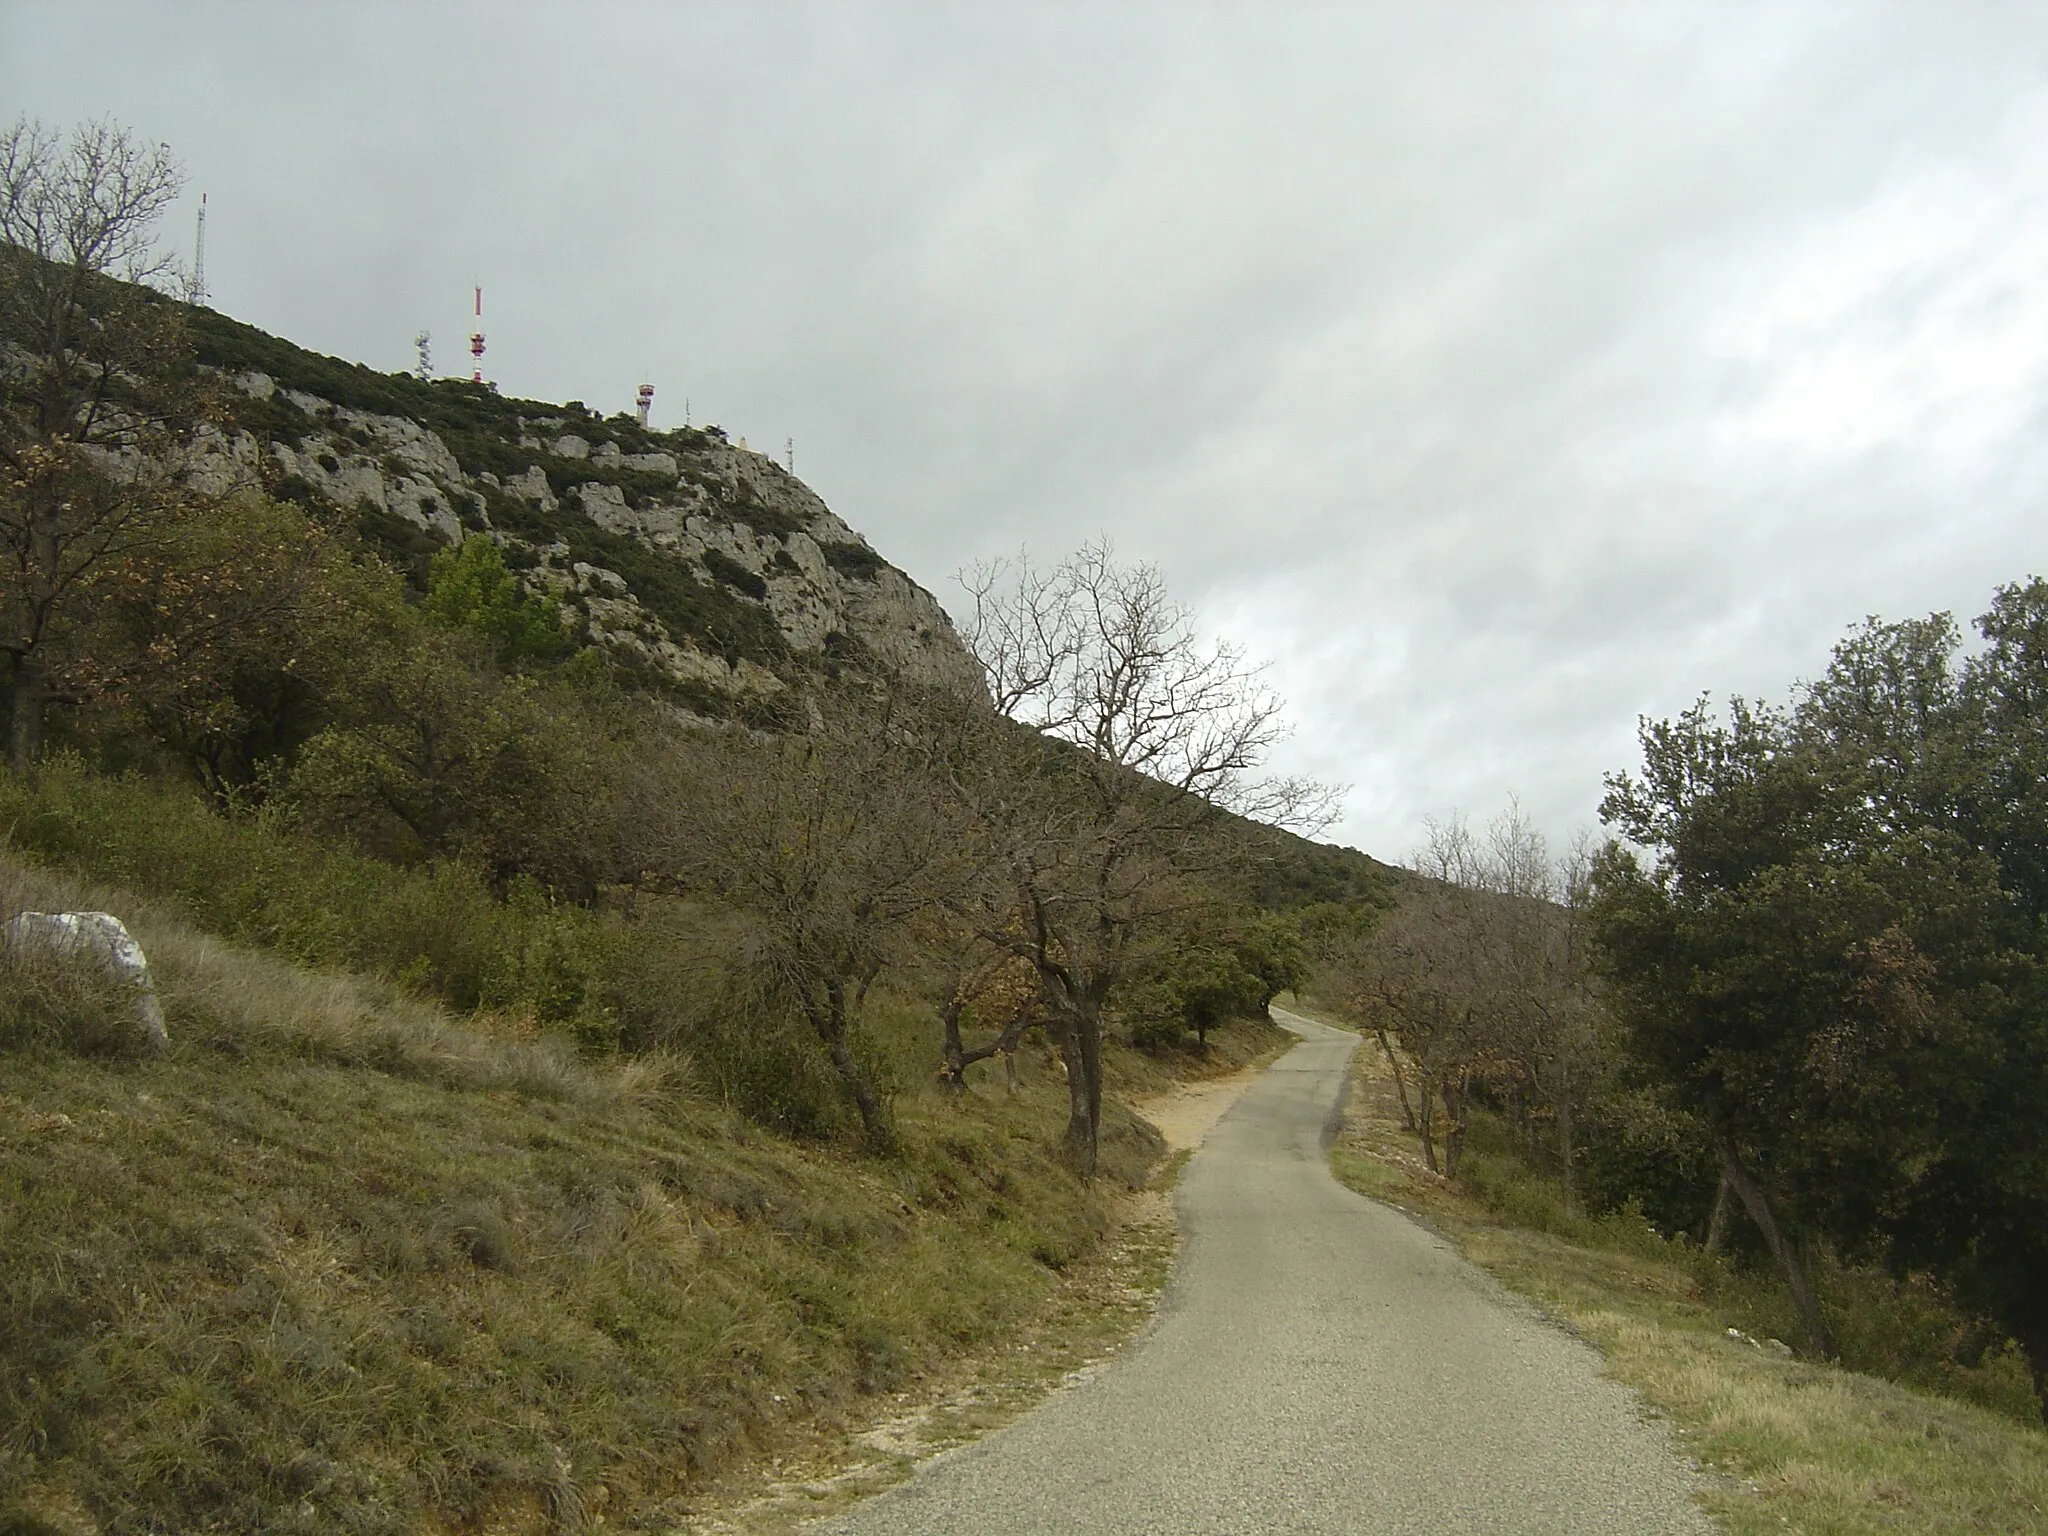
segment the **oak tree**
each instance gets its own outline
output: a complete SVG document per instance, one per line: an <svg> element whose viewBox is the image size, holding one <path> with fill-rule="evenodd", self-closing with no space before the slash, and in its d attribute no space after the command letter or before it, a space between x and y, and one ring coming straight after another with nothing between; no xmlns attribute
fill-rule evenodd
<svg viewBox="0 0 2048 1536"><path fill-rule="evenodd" d="M952 781L1003 879L991 885L979 922L985 940L1025 960L1037 975L1047 1020L1067 1067L1070 1102L1065 1151L1078 1170L1092 1174L1101 1122L1103 1012L1148 935L1208 899L1208 886L1240 873L1257 856L1230 816L1311 830L1328 824L1335 795L1327 787L1298 779L1258 777L1257 768L1285 731L1280 697L1236 646L1201 639L1190 611L1172 599L1156 566L1121 563L1107 543L1095 543L1046 570L1025 560L983 567L964 577L972 604L965 637L982 668L988 695L1000 718L980 728L980 750Z"/></svg>
<svg viewBox="0 0 2048 1536"><path fill-rule="evenodd" d="M85 124L66 137L23 118L0 133L0 654L5 657L10 763L16 773L28 772L39 750L47 706L87 697L94 690L93 659L78 646L80 622L105 586L158 547L186 489L178 473L177 450L190 442L200 418L177 307L148 286L174 270L154 246L156 225L183 185L183 172L168 150L108 121Z"/></svg>

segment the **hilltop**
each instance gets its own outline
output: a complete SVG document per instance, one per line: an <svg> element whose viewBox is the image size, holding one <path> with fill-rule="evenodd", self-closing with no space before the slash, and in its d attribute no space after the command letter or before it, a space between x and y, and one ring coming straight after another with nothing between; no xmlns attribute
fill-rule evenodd
<svg viewBox="0 0 2048 1536"><path fill-rule="evenodd" d="M218 428L205 474L217 490L246 479L282 499L341 517L422 585L431 555L479 532L493 539L529 591L555 605L569 631L606 654L629 676L710 714L776 692L795 676L862 655L918 680L971 679L976 672L941 605L830 510L812 490L769 456L733 444L717 426L653 431L624 413L605 418L576 401L558 405L506 397L487 384L385 373L315 353L203 307L190 307L186 322L197 364L218 376Z"/></svg>

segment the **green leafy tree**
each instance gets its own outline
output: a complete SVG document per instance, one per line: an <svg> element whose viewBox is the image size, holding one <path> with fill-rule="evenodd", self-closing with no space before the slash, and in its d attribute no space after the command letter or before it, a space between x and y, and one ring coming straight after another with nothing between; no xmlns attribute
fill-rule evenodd
<svg viewBox="0 0 2048 1536"><path fill-rule="evenodd" d="M116 682L87 715L83 729L111 757L140 738L170 751L216 799L224 802L282 778L307 740L332 721L348 683L406 644L407 616L398 579L378 562L359 560L300 508L247 491L227 498L208 517L185 520L168 535L156 558L136 565L106 592L91 633L93 647Z"/></svg>
<svg viewBox="0 0 2048 1536"><path fill-rule="evenodd" d="M1986 1100L2005 1096L1996 1075L2013 1063L1998 1045L2013 1016L2011 930L1998 865L1957 812L1974 799L1972 755L1986 744L1949 672L1954 628L1941 619L1853 636L1792 717L1736 701L1721 720L1702 703L1675 721L1644 724L1642 776L1612 778L1602 816L1653 857L1650 865L1614 845L1597 870L1594 922L1633 1054L1708 1131L1726 1184L1753 1219L1788 1281L1814 1354L1833 1349L1803 1250L1815 1235L1874 1258L1916 1233L1912 1249L1954 1277L1979 1265L1964 1242L1930 1242L1929 1211L1984 1210ZM2026 1319L2006 1307L2001 1313L2033 1350ZM2026 1145L2040 1140L2016 1120L2003 1127Z"/></svg>
<svg viewBox="0 0 2048 1536"><path fill-rule="evenodd" d="M1838 646L1833 663L1804 699L1795 722L1810 748L1827 756L1831 773L1869 808L1876 839L1903 849L1925 881L1929 864L1969 868L1967 884L1929 883L1918 939L1932 973L1930 985L1955 1020L1944 1050L1915 1087L1934 1134L1912 1150L1904 1192L1883 1215L1894 1264L1935 1271L1954 1283L1963 1299L1995 1316L2025 1347L2048 1402L2048 596L2048 584L2037 578L2001 587L1976 625L1984 645L1964 659L1957 628L1947 615L1892 624L1872 621Z"/></svg>
<svg viewBox="0 0 2048 1536"><path fill-rule="evenodd" d="M613 699L525 675L504 675L471 637L429 631L383 654L370 656L340 692L337 719L306 744L289 784L289 797L313 825L345 835L380 855L406 862L456 855L482 862L501 881L525 873L576 899L592 898L600 882L617 876L626 845L617 789L623 765L631 757L636 724L630 712L613 712Z"/></svg>
<svg viewBox="0 0 2048 1536"><path fill-rule="evenodd" d="M1307 981L1311 971L1311 955L1299 918L1291 914L1262 914L1242 922L1234 936L1233 951L1240 967L1257 981L1256 995L1248 1011L1254 1016L1263 1016L1273 999L1282 992L1296 990Z"/></svg>
<svg viewBox="0 0 2048 1536"><path fill-rule="evenodd" d="M450 628L467 631L490 645L497 660L510 664L532 660L552 660L567 655L574 645L546 604L524 593L518 575L506 566L498 545L485 534L470 534L460 546L441 551L431 560L427 593L420 607L429 617Z"/></svg>
<svg viewBox="0 0 2048 1536"><path fill-rule="evenodd" d="M1265 978L1246 964L1243 952L1235 948L1218 948L1186 954L1177 965L1173 983L1181 1019L1196 1035L1199 1048L1206 1053L1208 1032L1233 1018L1254 1017L1262 1013L1271 996Z"/></svg>

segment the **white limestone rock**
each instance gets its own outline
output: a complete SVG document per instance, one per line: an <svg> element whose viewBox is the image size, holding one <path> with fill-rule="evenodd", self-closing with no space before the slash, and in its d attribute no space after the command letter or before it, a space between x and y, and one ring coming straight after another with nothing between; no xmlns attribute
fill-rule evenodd
<svg viewBox="0 0 2048 1536"><path fill-rule="evenodd" d="M583 509L599 526L613 532L629 532L628 510L623 492L616 486L601 482L587 482L573 488Z"/></svg>
<svg viewBox="0 0 2048 1536"><path fill-rule="evenodd" d="M117 917L103 912L53 912L23 911L8 921L0 931L8 947L22 951L39 951L95 961L135 992L135 1016L149 1050L160 1054L168 1048L167 1029L144 952Z"/></svg>
<svg viewBox="0 0 2048 1536"><path fill-rule="evenodd" d="M534 503L543 513L551 513L559 507L559 500L554 494L544 471L537 465L529 467L522 475L504 480L503 488L506 493Z"/></svg>
<svg viewBox="0 0 2048 1536"><path fill-rule="evenodd" d="M619 462L624 468L643 473L662 474L672 481L680 478L680 465L674 455L659 450L641 454L621 455Z"/></svg>
<svg viewBox="0 0 2048 1536"><path fill-rule="evenodd" d="M608 595L623 596L627 591L627 581L618 572L577 560L571 567L579 591L588 592L602 591Z"/></svg>

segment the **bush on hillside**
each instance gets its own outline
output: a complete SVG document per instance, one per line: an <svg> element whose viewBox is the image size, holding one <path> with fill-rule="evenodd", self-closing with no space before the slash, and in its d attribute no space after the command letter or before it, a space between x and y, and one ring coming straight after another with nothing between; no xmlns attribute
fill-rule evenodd
<svg viewBox="0 0 2048 1536"><path fill-rule="evenodd" d="M468 632L490 647L494 660L508 664L565 657L574 643L545 604L527 595L493 539L473 533L457 548L445 549L431 559L428 589L420 608L428 617L452 629Z"/></svg>

